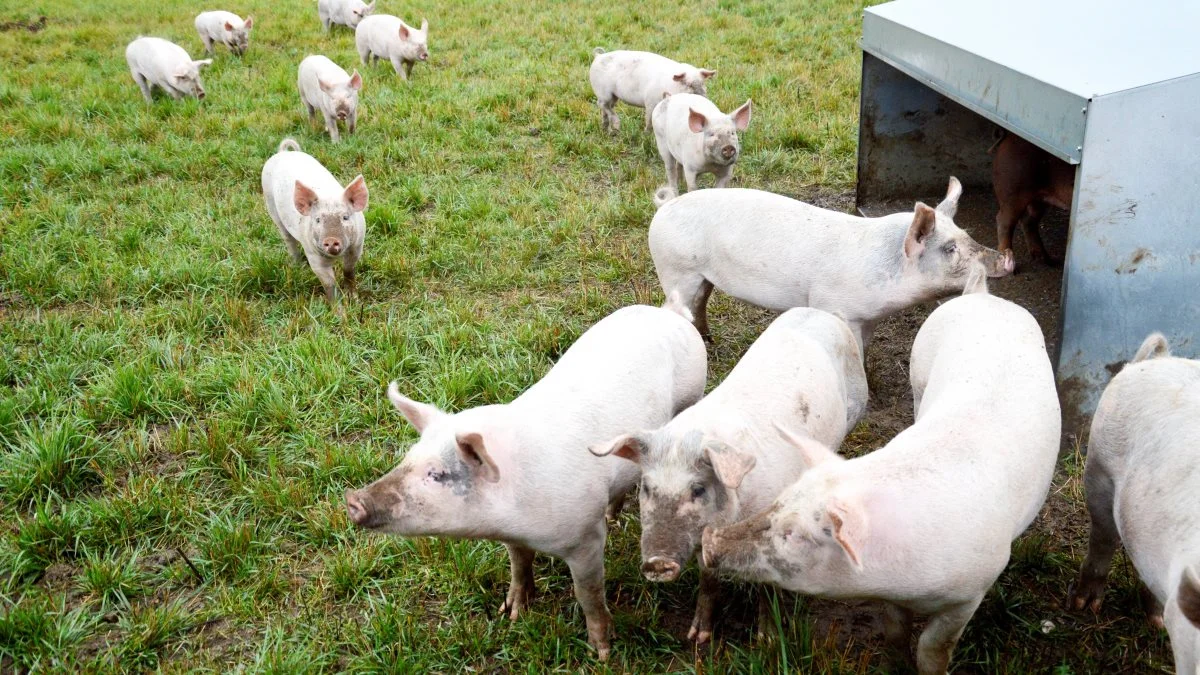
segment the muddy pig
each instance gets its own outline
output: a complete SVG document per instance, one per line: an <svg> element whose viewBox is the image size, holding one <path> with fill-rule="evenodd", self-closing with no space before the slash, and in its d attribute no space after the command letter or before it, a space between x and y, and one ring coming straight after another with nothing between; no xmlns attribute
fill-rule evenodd
<svg viewBox="0 0 1200 675"><path fill-rule="evenodd" d="M997 144L993 151L993 186L999 209L996 217L998 248L1001 252L1011 252L1014 229L1020 223L1032 259L1060 266L1063 258L1048 253L1043 242L1038 225L1049 205L1070 211L1073 193L1075 170L1073 166L1058 159L1017 135L1008 133Z"/></svg>
<svg viewBox="0 0 1200 675"><path fill-rule="evenodd" d="M733 167L740 155L738 132L746 130L750 121L752 104L750 100L729 114L725 114L706 98L692 94L677 94L664 97L654 109L653 125L657 146L665 167L668 186L656 192L655 201L659 206L679 193L679 175L681 171L689 191L696 190L697 174L712 173L716 179L715 187L724 189L732 178Z"/></svg>
<svg viewBox="0 0 1200 675"><path fill-rule="evenodd" d="M339 141L338 121L344 121L348 135L356 131L359 92L362 88L362 78L356 69L352 75L347 74L342 68L323 55L309 55L301 62L298 71L298 87L301 98L310 120L314 118L318 110L322 113L326 130L334 142Z"/></svg>
<svg viewBox="0 0 1200 675"><path fill-rule="evenodd" d="M614 105L619 101L645 109L645 130L650 130L653 110L664 94L687 93L706 96L706 81L716 75L716 71L700 68L649 52L626 50L607 52L599 46L592 51L594 57L589 72L589 78L602 114L602 129L615 132L621 127Z"/></svg>

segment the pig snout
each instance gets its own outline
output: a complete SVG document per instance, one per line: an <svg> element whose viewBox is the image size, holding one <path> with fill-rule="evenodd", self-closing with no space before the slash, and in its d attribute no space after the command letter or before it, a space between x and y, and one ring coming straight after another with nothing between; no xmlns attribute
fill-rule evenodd
<svg viewBox="0 0 1200 675"><path fill-rule="evenodd" d="M642 566L642 572L647 579L654 582L668 582L673 581L679 577L681 569L681 565L676 561L662 556L654 556L645 561Z"/></svg>
<svg viewBox="0 0 1200 675"><path fill-rule="evenodd" d="M360 527L369 528L374 526L372 515L372 511L369 506L369 502L360 491L347 490L345 494L346 509L351 522Z"/></svg>
<svg viewBox="0 0 1200 675"><path fill-rule="evenodd" d="M738 567L746 565L754 556L754 552L770 531L770 510L732 525L716 529L707 526L702 533L701 560L705 567L716 568L722 565Z"/></svg>
<svg viewBox="0 0 1200 675"><path fill-rule="evenodd" d="M322 242L322 247L327 254L333 256L339 255L342 251L343 246L341 241L334 237L326 237Z"/></svg>
<svg viewBox="0 0 1200 675"><path fill-rule="evenodd" d="M344 110L338 110L336 114L339 121L345 121L347 117L347 112Z"/></svg>
<svg viewBox="0 0 1200 675"><path fill-rule="evenodd" d="M428 59L428 54L429 53L423 52L418 56L419 60L423 61L427 61Z"/></svg>
<svg viewBox="0 0 1200 675"><path fill-rule="evenodd" d="M1001 252L990 249L984 248L979 260L984 264L987 269L987 276L993 278L1005 277L1013 273L1015 266L1015 261L1013 253L1011 249Z"/></svg>
<svg viewBox="0 0 1200 675"><path fill-rule="evenodd" d="M205 91L201 89L197 93L197 98L203 100L206 96L206 95Z"/></svg>
<svg viewBox="0 0 1200 675"><path fill-rule="evenodd" d="M721 153L722 157L729 160L735 157L737 153L737 148L732 145L727 145L722 148Z"/></svg>

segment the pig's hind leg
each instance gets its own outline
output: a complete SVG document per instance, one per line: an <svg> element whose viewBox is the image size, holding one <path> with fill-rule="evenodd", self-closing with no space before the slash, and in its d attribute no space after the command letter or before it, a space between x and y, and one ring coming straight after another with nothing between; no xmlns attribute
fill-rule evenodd
<svg viewBox="0 0 1200 675"><path fill-rule="evenodd" d="M147 103L152 103L153 101L151 86L145 76L140 73L134 72L132 76L142 93Z"/></svg>
<svg viewBox="0 0 1200 675"><path fill-rule="evenodd" d="M1035 261L1042 262L1055 267L1060 266L1063 262L1061 257L1049 255L1041 236L1039 225L1047 208L1046 204L1034 200L1026 209L1019 222L1026 241L1031 258Z"/></svg>
<svg viewBox="0 0 1200 675"><path fill-rule="evenodd" d="M1088 608L1097 613L1102 606L1106 580L1112 558L1121 539L1115 522L1113 509L1114 483L1106 468L1097 460L1089 458L1085 471L1084 482L1091 524L1088 553L1082 565L1078 579L1070 590L1071 606L1077 610Z"/></svg>
<svg viewBox="0 0 1200 675"><path fill-rule="evenodd" d="M500 609L500 615L507 614L511 620L516 620L524 610L528 608L535 596L535 585L533 577L533 563L535 552L531 549L518 544L505 544L509 554L511 578L510 585L506 598Z"/></svg>
<svg viewBox="0 0 1200 675"><path fill-rule="evenodd" d="M947 673L952 652L968 622L975 612L983 598L982 594L975 599L953 607L933 616L919 638L917 652L917 662L918 670L921 675L943 675Z"/></svg>

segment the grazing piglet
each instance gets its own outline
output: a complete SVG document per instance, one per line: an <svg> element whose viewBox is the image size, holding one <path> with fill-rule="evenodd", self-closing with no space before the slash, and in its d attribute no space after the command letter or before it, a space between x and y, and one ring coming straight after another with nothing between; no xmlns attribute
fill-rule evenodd
<svg viewBox="0 0 1200 675"><path fill-rule="evenodd" d="M375 15L363 20L356 30L356 47L364 66L381 59L390 61L398 75L404 80L408 80L414 63L418 61L427 61L429 55L427 46L429 23L423 18L420 29L412 28L397 17L389 15Z"/></svg>
<svg viewBox="0 0 1200 675"><path fill-rule="evenodd" d="M674 581L698 549L703 527L730 524L760 512L802 473L804 466L799 451L776 433L775 424L800 431L835 448L864 413L868 392L862 361L853 334L842 320L818 309L796 308L781 315L758 338L719 387L656 431L637 431L592 448L594 455L617 455L641 465L642 475L640 488L642 571L650 581ZM689 637L700 644L709 641L718 587L716 573L701 565L699 597Z"/></svg>
<svg viewBox="0 0 1200 675"><path fill-rule="evenodd" d="M695 317L697 328L707 336L706 304L713 286L743 301L778 311L807 306L825 310L844 318L864 346L876 322L906 308L963 289L973 262L986 264L989 276L1004 276L1012 271L1012 258L980 245L952 221L962 187L951 177L946 198L934 209L917 202L914 212L874 218L864 218L820 208L768 192L746 189L702 190L673 199L658 209L649 229L649 246L662 287L669 297L675 292Z"/></svg>
<svg viewBox="0 0 1200 675"><path fill-rule="evenodd" d="M1038 262L1044 261L1055 266L1062 264L1062 257L1048 254L1037 226L1049 205L1070 211L1073 196L1075 169L1069 164L1058 159L1017 135L1008 132L993 149L993 186L999 209L996 218L999 251L1004 252L1011 251L1013 233L1017 223L1021 225L1031 257Z"/></svg>
<svg viewBox="0 0 1200 675"><path fill-rule="evenodd" d="M962 630L1008 562L1012 542L1035 518L1047 495L1058 454L1061 419L1053 374L1039 325L1029 313L1013 303L988 295L981 270L974 273L983 291L948 300L930 315L915 338L911 358L911 380L915 402L915 423L876 452L845 461L816 440L794 437L808 468L766 511L732 526L704 530L701 554L705 565L809 595L842 599L874 599L889 602L885 623L889 643L907 657L914 613L931 617L918 642L916 664L923 675L943 675Z"/></svg>
<svg viewBox="0 0 1200 675"><path fill-rule="evenodd" d="M700 398L704 389L706 360L704 344L690 323L671 310L635 305L618 310L587 330L538 383L509 404L481 406L452 414L402 396L393 382L388 397L421 435L394 470L363 489L346 491L346 505L351 522L360 527L403 536L431 535L504 541L510 558L511 584L500 610L515 620L529 605L535 591L532 566L535 550L564 559L570 568L576 596L585 616L589 641L603 661L609 655L612 621L605 603L603 555L606 535L605 506L620 500L637 481L638 467L617 458L594 458L586 449L629 428L655 428Z"/></svg>
<svg viewBox="0 0 1200 675"><path fill-rule="evenodd" d="M197 15L194 24L208 54L213 55L214 51L213 47L216 42L225 45L234 53L240 56L244 54L248 47L249 37L253 24L253 17L247 17L244 21L235 14L225 11L206 11Z"/></svg>
<svg viewBox="0 0 1200 675"><path fill-rule="evenodd" d="M1146 338L1133 360L1107 385L1093 417L1084 477L1091 528L1088 554L1071 594L1074 608L1100 611L1106 578L1114 551L1122 541L1142 581L1152 624L1167 629L1173 649L1176 673L1194 675L1200 671L1200 521L1200 361L1172 357L1163 335L1155 333Z"/></svg>
<svg viewBox="0 0 1200 675"><path fill-rule="evenodd" d="M699 68L648 52L623 50L608 52L598 47L593 50L594 58L590 68L589 78L602 114L602 129L615 132L621 127L613 106L619 100L645 110L645 129L650 130L654 108L664 94L690 93L706 97L706 83L717 71Z"/></svg>
<svg viewBox="0 0 1200 675"><path fill-rule="evenodd" d="M368 190L362 175L357 176L345 189L314 157L300 151L300 145L291 139L283 139L276 153L265 163L262 173L262 186L267 209L278 228L293 259L299 261L304 256L322 284L329 302L334 303L337 288L333 268L334 260L342 260L344 281L348 293L355 293L355 269L362 252L365 235L365 219L363 213L368 204Z"/></svg>
<svg viewBox="0 0 1200 675"><path fill-rule="evenodd" d="M185 96L193 96L204 100L205 94L198 68L211 64L211 59L193 61L183 48L165 39L139 36L128 45L125 53L132 77L139 87L147 103L152 103L152 88L156 86L167 92L173 99L178 100Z"/></svg>
<svg viewBox="0 0 1200 675"><path fill-rule="evenodd" d="M375 7L375 0L368 4L360 0L318 0L318 14L325 31L328 32L333 24L344 25L354 30L363 19L371 15Z"/></svg>
<svg viewBox="0 0 1200 675"><path fill-rule="evenodd" d="M688 190L695 190L697 174L714 173L717 188L725 188L731 179L733 167L740 154L738 132L747 129L751 116L751 101L747 100L741 107L727 115L706 98L692 94L677 94L664 97L654 109L653 126L657 145L665 166L669 187L659 190L655 197L656 204L661 205L679 193L678 173L682 171Z"/></svg>
<svg viewBox="0 0 1200 675"><path fill-rule="evenodd" d="M362 78L356 69L352 75L348 75L343 69L323 55L309 55L299 64L298 85L301 98L310 119L314 118L317 110L321 110L325 123L325 127L334 142L339 141L338 121L345 121L347 134L353 134L356 127L358 94L362 87Z"/></svg>

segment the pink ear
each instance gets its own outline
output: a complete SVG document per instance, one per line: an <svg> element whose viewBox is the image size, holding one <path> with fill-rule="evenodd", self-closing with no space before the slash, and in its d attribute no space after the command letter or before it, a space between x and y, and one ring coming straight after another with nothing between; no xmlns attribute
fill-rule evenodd
<svg viewBox="0 0 1200 675"><path fill-rule="evenodd" d="M717 74L717 70L701 69L698 71L703 79L709 79L713 77Z"/></svg>
<svg viewBox="0 0 1200 675"><path fill-rule="evenodd" d="M348 85L350 89L357 91L362 88L362 80L361 76L357 70L355 70L352 75L349 81Z"/></svg>
<svg viewBox="0 0 1200 675"><path fill-rule="evenodd" d="M809 469L828 461L842 461L842 457L822 443L806 435L795 434L779 424L775 422L775 428L782 438L794 446L798 450L803 461Z"/></svg>
<svg viewBox="0 0 1200 675"><path fill-rule="evenodd" d="M743 131L747 128L751 118L751 108L752 104L751 100L747 100L747 102L737 109L731 116L734 121L737 131Z"/></svg>
<svg viewBox="0 0 1200 675"><path fill-rule="evenodd" d="M367 208L368 202L368 191L363 175L358 175L344 191L343 197L355 212L360 212Z"/></svg>
<svg viewBox="0 0 1200 675"><path fill-rule="evenodd" d="M679 82L683 82L686 77L686 72L681 72L673 76L673 80Z"/></svg>
<svg viewBox="0 0 1200 675"><path fill-rule="evenodd" d="M498 468L488 453L482 436L475 432L457 434L456 438L458 454L478 472L481 478L487 482L496 483L500 477Z"/></svg>
<svg viewBox="0 0 1200 675"><path fill-rule="evenodd" d="M827 506L827 513L833 525L834 535L835 540L841 545L856 568L861 569L863 565L861 555L868 536L868 523L867 518L860 504L849 503L843 500L834 498Z"/></svg>
<svg viewBox="0 0 1200 675"><path fill-rule="evenodd" d="M406 25L402 24L399 29L399 34L400 38L404 40L408 40L410 33L409 29Z"/></svg>
<svg viewBox="0 0 1200 675"><path fill-rule="evenodd" d="M699 133L704 130L707 124L707 118L702 114L697 112L689 107L689 113L688 122L690 130L695 133Z"/></svg>
<svg viewBox="0 0 1200 675"><path fill-rule="evenodd" d="M233 31L234 29L232 24L228 22L224 22L224 29L227 31Z"/></svg>
<svg viewBox="0 0 1200 675"><path fill-rule="evenodd" d="M308 215L313 205L317 203L318 199L316 193L297 179L294 188L294 205L297 211L303 215Z"/></svg>
<svg viewBox="0 0 1200 675"><path fill-rule="evenodd" d="M926 238L935 230L936 218L934 210L923 203L918 202L914 208L914 218L909 228L904 241L904 255L912 260L924 251Z"/></svg>
<svg viewBox="0 0 1200 675"><path fill-rule="evenodd" d="M397 410L401 412L418 433L422 433L426 427L438 419L446 416L446 414L434 406L412 400L400 394L397 383L393 381L389 384L388 393L389 399Z"/></svg>
<svg viewBox="0 0 1200 675"><path fill-rule="evenodd" d="M248 16L244 23L244 27L248 30L253 28L253 18Z"/></svg>
<svg viewBox="0 0 1200 675"><path fill-rule="evenodd" d="M645 442L640 434L626 434L616 438L609 442L589 447L589 452L598 457L613 455L635 463L640 463L641 456L645 451Z"/></svg>
<svg viewBox="0 0 1200 675"><path fill-rule="evenodd" d="M756 465L756 459L753 455L749 455L734 449L721 442L706 443L704 450L706 456L711 464L718 479L725 486L734 490L738 489L745 476Z"/></svg>

